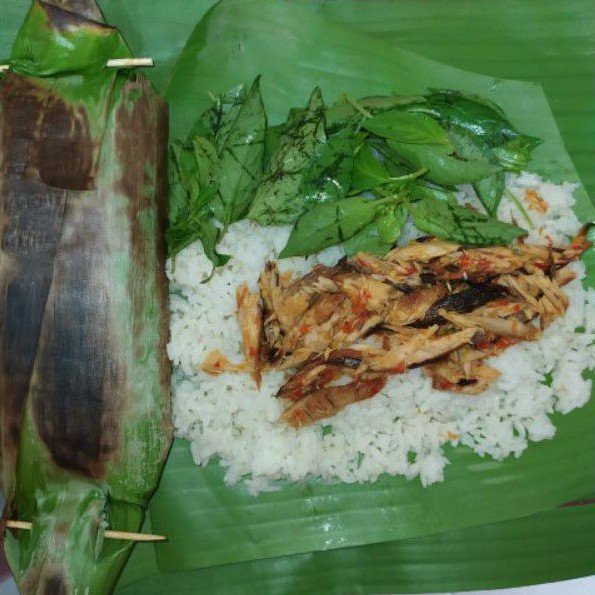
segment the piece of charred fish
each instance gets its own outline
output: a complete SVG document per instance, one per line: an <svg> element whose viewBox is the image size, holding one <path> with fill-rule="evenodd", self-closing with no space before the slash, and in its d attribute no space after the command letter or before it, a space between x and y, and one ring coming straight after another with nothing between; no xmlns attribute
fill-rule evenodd
<svg viewBox="0 0 595 595"><path fill-rule="evenodd" d="M381 258L372 254L361 252L356 254L353 258L348 259L348 263L355 269L375 276L397 287L401 286L414 287L421 285L422 283L421 267L416 263L411 261L407 262L392 262Z"/></svg>
<svg viewBox="0 0 595 595"><path fill-rule="evenodd" d="M337 386L326 387L311 393L296 401L282 413L280 420L290 426L297 429L311 424L319 420L331 417L349 405L372 397L383 389L387 380L387 374L368 374L360 375L354 382Z"/></svg>
<svg viewBox="0 0 595 595"><path fill-rule="evenodd" d="M465 249L445 255L427 264L427 269L445 281L463 280L478 283L502 274L511 273L520 269L524 265L524 260L510 248L502 246L491 246L493 247Z"/></svg>
<svg viewBox="0 0 595 595"><path fill-rule="evenodd" d="M466 394L476 395L488 389L495 380L500 376L499 372L487 364L481 359L465 362L457 361L456 357L449 357L424 366L425 373L432 379L432 387L439 390L446 390Z"/></svg>
<svg viewBox="0 0 595 595"><path fill-rule="evenodd" d="M506 288L512 293L523 299L535 312L540 318L541 328L545 328L555 319L563 315L567 308L569 303L566 295L558 284L556 280L551 278L539 269L534 268L530 274L506 275L499 278L496 282Z"/></svg>
<svg viewBox="0 0 595 595"><path fill-rule="evenodd" d="M416 326L428 326L443 323L444 319L440 314L440 310L451 311L457 313L466 313L495 300L499 299L506 295L506 291L503 287L493 284L478 284L468 285L464 284L456 288L456 290L437 300L426 312L422 319L415 323Z"/></svg>
<svg viewBox="0 0 595 595"><path fill-rule="evenodd" d="M394 262L398 262L415 261L424 263L437 258L450 254L459 250L462 247L458 244L442 240L438 238L430 238L425 240L412 241L405 246L393 249L385 257L385 259Z"/></svg>
<svg viewBox="0 0 595 595"><path fill-rule="evenodd" d="M316 391L327 386L336 380L346 375L353 376L354 370L344 365L328 363L324 359L320 358L302 366L281 388L276 396L292 401L297 401L308 393Z"/></svg>
<svg viewBox="0 0 595 595"><path fill-rule="evenodd" d="M263 319L262 310L260 302L260 294L250 292L247 284L242 284L236 289L237 317L241 332L243 348L246 360L252 372L253 377L257 385L260 386L261 379L260 360L260 353L263 330Z"/></svg>
<svg viewBox="0 0 595 595"><path fill-rule="evenodd" d="M384 325L393 328L412 324L425 318L432 307L445 296L449 293L445 284L438 284L425 288L419 288L402 295L392 302L384 318Z"/></svg>

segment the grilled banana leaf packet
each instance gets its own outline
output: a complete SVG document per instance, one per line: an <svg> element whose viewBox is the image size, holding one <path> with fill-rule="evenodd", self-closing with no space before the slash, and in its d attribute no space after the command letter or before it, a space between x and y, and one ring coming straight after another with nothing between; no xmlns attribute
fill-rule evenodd
<svg viewBox="0 0 595 595"><path fill-rule="evenodd" d="M156 487L171 443L169 388L167 285L164 269L165 250L167 110L163 101L138 72L106 68L106 60L132 56L118 31L106 25L94 0L34 1L13 47L9 72L0 79L0 401L1 478L6 501L2 524L6 553L22 594L69 595L110 593L130 553L132 542L105 539L105 529L139 531L147 504ZM7 518L33 522L31 531L4 529Z"/></svg>

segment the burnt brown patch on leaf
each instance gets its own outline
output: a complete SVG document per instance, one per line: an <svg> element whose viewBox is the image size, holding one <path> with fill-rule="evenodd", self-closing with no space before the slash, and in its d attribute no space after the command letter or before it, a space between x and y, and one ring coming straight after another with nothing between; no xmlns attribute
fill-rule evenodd
<svg viewBox="0 0 595 595"><path fill-rule="evenodd" d="M54 574L46 579L46 581L42 588L43 588L43 595L68 595L68 590L67 585L62 576L58 574Z"/></svg>
<svg viewBox="0 0 595 595"><path fill-rule="evenodd" d="M56 96L50 96L44 109L35 154L35 165L42 181L50 186L72 190L86 190L94 188L93 167L96 150L96 146L91 137L88 117L84 107L74 108L66 104L64 100Z"/></svg>
<svg viewBox="0 0 595 595"><path fill-rule="evenodd" d="M52 286L48 299L30 392L35 423L40 436L54 461L62 468L98 479L104 476L107 463L116 451L120 439L118 414L125 382L120 352L115 346L111 331L109 290L106 284L105 257L105 219L102 205L93 192L86 195L70 195L64 219L62 241L55 260Z"/></svg>
<svg viewBox="0 0 595 595"><path fill-rule="evenodd" d="M51 0L44 2L40 2L40 6L42 7L48 18L48 22L51 27L60 30L66 30L72 28L79 28L82 26L90 26L101 28L111 29L112 28L100 22L103 18L95 0Z"/></svg>
<svg viewBox="0 0 595 595"><path fill-rule="evenodd" d="M117 129L116 144L118 159L121 164L121 176L117 183L117 190L128 198L128 213L131 229L131 251L134 268L155 276L155 284L160 310L160 340L159 345L161 380L164 387L169 387L170 367L165 348L169 338L169 324L167 312L168 291L165 270L165 228L167 213L166 151L168 134L167 123L167 108L164 102L151 91L148 81L141 79L127 83L122 95L127 96L116 114ZM143 280L142 274L130 279L130 292L133 297L135 350L139 358L144 348L140 340L142 328L146 321L144 311L146 298L144 288L137 284ZM142 229L140 216L155 210L155 224L153 230ZM147 251L150 246L157 253L158 266L147 262Z"/></svg>
<svg viewBox="0 0 595 595"><path fill-rule="evenodd" d="M0 435L4 479L7 489L12 485L23 414L36 352L62 226L66 195L65 191L48 187L40 181L36 171L29 172L29 156L39 137L43 110L50 94L24 78L9 73L0 85L0 135L1 140L0 183L0 317Z"/></svg>

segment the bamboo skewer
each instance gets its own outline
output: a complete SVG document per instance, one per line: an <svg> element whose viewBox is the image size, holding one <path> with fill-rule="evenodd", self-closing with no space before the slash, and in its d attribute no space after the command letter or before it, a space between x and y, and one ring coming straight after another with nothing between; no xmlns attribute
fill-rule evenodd
<svg viewBox="0 0 595 595"><path fill-rule="evenodd" d="M153 59L149 57L143 57L139 58L131 58L111 59L107 61L106 66L108 68L123 68L146 67L152 67L154 64ZM10 64L0 64L0 73L10 70Z"/></svg>
<svg viewBox="0 0 595 595"><path fill-rule="evenodd" d="M159 542L166 541L167 537L161 535L157 535L109 530L105 530L104 534L107 539L126 540L138 542ZM6 527L8 528L26 530L32 530L32 522L13 520L6 520Z"/></svg>
<svg viewBox="0 0 595 595"><path fill-rule="evenodd" d="M112 59L108 60L105 67L112 68L117 68L140 67L152 67L154 64L152 58L148 57L141 58L134 58Z"/></svg>

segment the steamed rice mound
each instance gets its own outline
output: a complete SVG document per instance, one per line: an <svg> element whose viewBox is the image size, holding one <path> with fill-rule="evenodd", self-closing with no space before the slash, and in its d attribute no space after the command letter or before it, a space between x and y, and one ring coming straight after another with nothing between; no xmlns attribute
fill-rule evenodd
<svg viewBox="0 0 595 595"><path fill-rule="evenodd" d="M571 303L566 314L547 328L538 342L517 344L488 362L502 373L490 389L476 397L435 390L421 368L390 377L385 387L377 396L347 408L334 417L295 431L277 420L286 405L274 397L283 382L283 372L266 372L259 391L248 374L209 375L198 369L209 352L217 348L235 363L243 360L240 330L236 318L235 288L245 281L254 291L265 261L277 258L290 233L291 227L261 227L247 220L233 224L217 249L233 256L225 266L216 270L206 284L213 267L198 242L185 249L168 268L171 285L171 341L167 350L176 370L173 381L174 419L177 435L190 441L195 463L205 466L213 456L219 458L229 486L243 480L251 494L274 488L273 480L297 481L311 477L350 482L373 481L384 473L420 479L424 486L442 480L447 462L443 447L447 443L464 444L480 455L500 460L510 455L520 456L530 442L551 439L556 430L549 417L555 410L564 414L584 405L590 398L591 382L582 376L595 357L595 291L583 289L584 266L581 262L569 265L580 277L563 288ZM574 185L567 183L558 185L543 181L533 173L507 177L507 188L524 204L535 225L527 242L565 244L581 225L572 212ZM302 275L318 263L332 265L343 256L341 248L331 248L314 257L280 260L280 268ZM513 202L504 198L498 213L499 219L524 223L522 215ZM531 209L529 190L537 193L548 205L545 214ZM470 188L461 188L460 199L473 204L476 200ZM412 237L408 231L402 241Z"/></svg>

